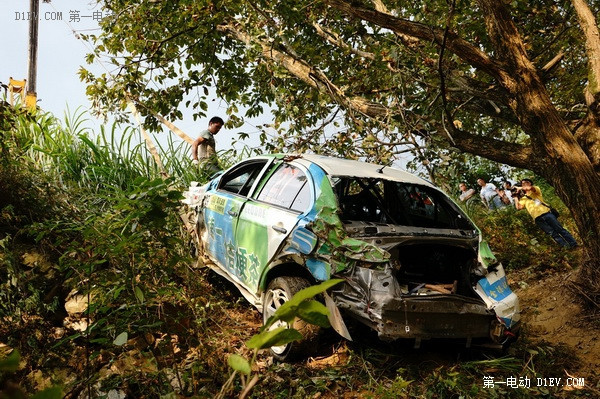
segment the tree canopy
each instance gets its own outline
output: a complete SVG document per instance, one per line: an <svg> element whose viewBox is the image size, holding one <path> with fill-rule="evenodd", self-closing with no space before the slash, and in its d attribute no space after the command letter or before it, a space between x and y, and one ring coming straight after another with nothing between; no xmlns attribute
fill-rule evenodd
<svg viewBox="0 0 600 399"><path fill-rule="evenodd" d="M277 140L266 145L298 151L314 149L345 154L361 145L362 153L386 163L407 146L423 161L443 149L466 152L509 165L529 169L548 180L572 211L583 238L600 260L600 205L596 201L600 178L600 38L596 16L600 14L600 3L586 0L511 2L493 0L401 2L387 0L204 1L106 0L99 2L113 14L102 22L103 33L93 39L97 48L88 60L108 55L115 68L111 75L94 76L82 69L82 78L89 83L88 92L100 110L120 108L127 93L143 105L149 127L158 126L152 112L173 119L182 117L182 106L192 107L198 116L205 116L210 86L229 104L228 114L232 123L260 114L268 104L275 114L272 126L281 128ZM337 124L326 143L323 133L329 124Z"/></svg>
<svg viewBox="0 0 600 399"><path fill-rule="evenodd" d="M295 1L263 2L204 1L142 2L108 0L103 2L113 15L103 22L104 33L97 38L96 57L106 52L117 65L113 75L94 78L84 72L83 77L96 83L88 91L104 110L119 105L125 91L132 93L154 112L177 119L186 98L198 116L205 116L208 87L215 86L219 96L229 102L231 116L242 118L236 106L247 106L246 117L262 113L264 105L273 105L276 125L289 121L284 138L302 149L311 145L305 134L321 135L323 124L341 115L356 135L341 133L337 141L352 145L361 132L376 133L374 139L393 144L412 143L415 136L426 140L447 139L458 148L506 163L531 169L529 132L524 132L507 86L516 75L518 66L510 64L497 27L495 37L486 32L485 2L421 2L409 5L378 1L349 3L337 0L311 2ZM586 116L584 89L588 74L585 42L572 3L538 1L527 4L511 3L504 16L521 30L523 52L543 80L557 109L566 120L575 126Z"/></svg>

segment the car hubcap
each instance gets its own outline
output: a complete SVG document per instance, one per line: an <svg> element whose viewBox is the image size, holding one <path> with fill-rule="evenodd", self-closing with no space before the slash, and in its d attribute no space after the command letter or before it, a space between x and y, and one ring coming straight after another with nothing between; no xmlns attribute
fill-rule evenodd
<svg viewBox="0 0 600 399"><path fill-rule="evenodd" d="M263 323L267 321L283 303L287 302L289 299L285 291L277 288L268 291L266 299L266 303L267 305L263 314ZM289 324L280 320L270 326L269 331L283 326L284 327L288 328ZM271 347L272 351L277 354L282 354L286 349L288 345L283 345L279 346L275 346Z"/></svg>

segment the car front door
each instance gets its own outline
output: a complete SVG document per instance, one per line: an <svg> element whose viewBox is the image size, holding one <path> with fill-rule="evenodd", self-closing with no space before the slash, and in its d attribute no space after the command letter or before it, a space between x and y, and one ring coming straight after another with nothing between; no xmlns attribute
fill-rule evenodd
<svg viewBox="0 0 600 399"><path fill-rule="evenodd" d="M258 292L258 286L260 278L264 270L277 253L283 242L295 227L303 213L309 209L313 202L313 190L304 171L297 167L285 162L280 162L272 167L259 184L244 206L239 216L236 231L236 273L248 288L254 293Z"/></svg>
<svg viewBox="0 0 600 399"><path fill-rule="evenodd" d="M203 216L206 228L205 249L211 259L230 274L235 275L235 232L239 214L244 204L247 200L247 196L260 173L267 163L268 159L259 159L240 164L226 172L220 180L216 190L211 194L206 203Z"/></svg>

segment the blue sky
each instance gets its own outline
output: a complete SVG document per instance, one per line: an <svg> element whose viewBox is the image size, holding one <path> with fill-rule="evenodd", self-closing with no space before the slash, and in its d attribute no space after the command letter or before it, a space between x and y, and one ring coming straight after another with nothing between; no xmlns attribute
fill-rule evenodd
<svg viewBox="0 0 600 399"><path fill-rule="evenodd" d="M85 94L85 86L79 79L77 72L82 64L94 72L104 72L103 68L97 64L89 66L85 64L84 55L89 52L90 46L76 37L77 33L91 34L99 32L97 20L103 13L94 0L52 0L50 4L40 1L39 26L37 87L38 106L62 119L67 107L72 111L79 107L89 109L90 103ZM7 84L10 76L18 80L27 78L29 22L28 20L29 0L0 0L0 82ZM239 129L231 130L223 129L216 138L218 150L230 148L238 132L246 132L257 138L258 130L254 125L268 122L269 115L250 121ZM207 127L209 119L193 121L190 113L181 120L172 122L194 139L200 130ZM225 105L215 98L209 105L209 116L216 115L226 118ZM101 121L91 120L92 127L98 125ZM168 133L159 135L161 143ZM248 144L256 145L257 140L251 140ZM174 140L179 140L178 136L173 135Z"/></svg>

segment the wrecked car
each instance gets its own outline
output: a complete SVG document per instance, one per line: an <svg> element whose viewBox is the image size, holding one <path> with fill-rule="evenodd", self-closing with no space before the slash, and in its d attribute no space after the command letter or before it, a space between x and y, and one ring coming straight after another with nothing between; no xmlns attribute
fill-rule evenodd
<svg viewBox="0 0 600 399"><path fill-rule="evenodd" d="M502 265L496 260L478 229L450 198L426 180L393 168L356 161L305 154L300 156L278 155L257 156L239 163L202 186L192 186L185 194L185 201L194 211L193 223L200 251L207 265L236 285L244 296L262 313L265 321L282 304L303 288L335 277L345 280L324 294L332 327L345 338L352 339L345 324L351 317L375 330L381 340L413 339L418 347L422 340L438 338L461 339L467 347L475 341L500 347L512 341L519 330L519 305L517 296L509 288ZM279 361L302 355L306 349L300 341L270 349Z"/></svg>

